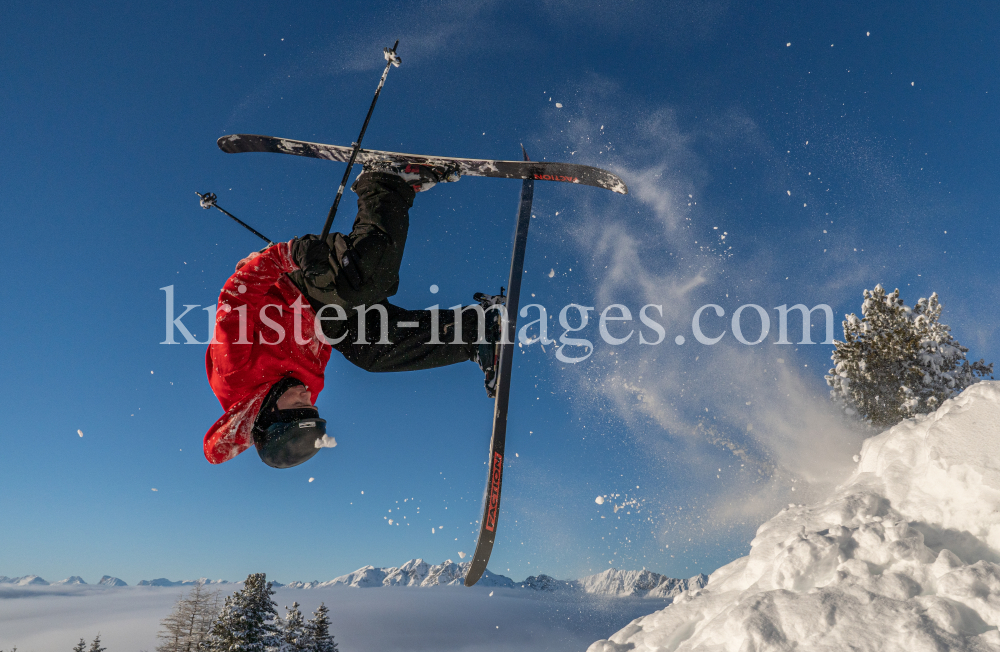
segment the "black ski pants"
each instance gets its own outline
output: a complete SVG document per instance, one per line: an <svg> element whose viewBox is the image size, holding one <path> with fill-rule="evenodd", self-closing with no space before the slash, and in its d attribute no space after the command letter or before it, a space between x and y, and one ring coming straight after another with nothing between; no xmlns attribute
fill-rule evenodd
<svg viewBox="0 0 1000 652"><path fill-rule="evenodd" d="M391 174L366 172L361 175L351 188L358 194L358 213L350 234L331 233L326 241L331 251L329 273L310 278L298 271L289 275L317 312L330 305L340 306L346 319L322 321L324 334L350 362L363 369L375 372L420 370L453 364L474 359L477 333L477 315L473 309L462 313L462 342L454 344L455 314L450 310L438 311L438 338L433 338L431 310L405 310L385 300L398 291L399 273L409 225L409 211L415 195L413 189L399 177ZM337 315L336 310L327 308L323 314L326 318ZM363 329L358 315L364 310Z"/></svg>

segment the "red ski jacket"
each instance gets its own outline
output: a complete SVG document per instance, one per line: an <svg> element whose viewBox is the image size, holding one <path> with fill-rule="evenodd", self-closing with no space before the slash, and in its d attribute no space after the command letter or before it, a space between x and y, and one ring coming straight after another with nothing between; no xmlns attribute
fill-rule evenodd
<svg viewBox="0 0 1000 652"><path fill-rule="evenodd" d="M333 347L316 338L313 326L315 313L286 274L298 269L292 257L289 242L275 244L241 261L222 289L219 299L214 336L205 355L208 381L226 413L207 432L204 439L204 453L209 462L216 464L229 460L253 445L252 427L270 387L285 376L292 375L307 386L314 402L324 385L324 371Z"/></svg>

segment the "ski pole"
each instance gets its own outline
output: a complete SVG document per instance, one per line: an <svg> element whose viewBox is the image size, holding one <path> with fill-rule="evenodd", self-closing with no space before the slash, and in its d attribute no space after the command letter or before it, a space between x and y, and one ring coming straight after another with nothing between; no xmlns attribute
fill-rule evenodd
<svg viewBox="0 0 1000 652"><path fill-rule="evenodd" d="M265 241L270 245L274 244L271 240L253 228L218 205L216 202L217 198L215 194L210 192L204 194L195 192L201 198L200 202L201 208L208 209L214 207L226 215L251 232Z"/></svg>
<svg viewBox="0 0 1000 652"><path fill-rule="evenodd" d="M339 204L346 185L349 180L356 157L360 149L362 140L391 66L399 66L402 60L396 53L399 41L397 40L392 49L384 48L384 57L387 62L366 117L357 140L353 145L352 151L343 178L332 206L330 210L320 237L320 241L325 241L330 231Z"/></svg>

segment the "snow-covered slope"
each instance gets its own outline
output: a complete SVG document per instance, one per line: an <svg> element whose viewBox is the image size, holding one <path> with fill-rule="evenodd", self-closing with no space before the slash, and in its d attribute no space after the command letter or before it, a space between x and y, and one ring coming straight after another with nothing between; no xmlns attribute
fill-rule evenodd
<svg viewBox="0 0 1000 652"><path fill-rule="evenodd" d="M123 587L128 585L124 581L118 578L106 575L99 580L98 584L103 586L116 587Z"/></svg>
<svg viewBox="0 0 1000 652"><path fill-rule="evenodd" d="M749 555L714 571L705 589L683 592L668 608L636 620L610 638L590 645L589 652L702 650L725 651L808 650L812 651L871 650L916 652L946 650L1000 650L1000 382L980 382L929 415L904 422L864 443L856 472L827 499L811 505L791 505L759 528Z"/></svg>
<svg viewBox="0 0 1000 652"><path fill-rule="evenodd" d="M73 576L53 583L53 585L86 585L87 583L79 576Z"/></svg>

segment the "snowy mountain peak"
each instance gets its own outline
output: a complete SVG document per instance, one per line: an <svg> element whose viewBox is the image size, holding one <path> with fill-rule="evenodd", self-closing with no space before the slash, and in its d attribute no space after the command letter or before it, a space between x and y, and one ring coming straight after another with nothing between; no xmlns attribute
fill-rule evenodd
<svg viewBox="0 0 1000 652"><path fill-rule="evenodd" d="M557 580L547 575L531 576L517 586L540 591L581 591L589 594L618 597L672 598L685 591L704 587L708 578L702 574L686 580L667 577L647 570L635 571L624 571L611 568L600 573L575 580Z"/></svg>
<svg viewBox="0 0 1000 652"><path fill-rule="evenodd" d="M457 563L447 560L441 564L431 565L420 559L411 559L399 567L379 568L369 565L347 574L326 582L292 583L288 586L299 588L312 588L330 586L340 584L358 588L366 588L382 586L418 586L459 585L464 583L464 579L471 562ZM486 572L480 582L485 586L499 586L514 587L514 582L508 578Z"/></svg>
<svg viewBox="0 0 1000 652"><path fill-rule="evenodd" d="M106 575L99 580L98 584L100 585L112 587L123 587L128 585L124 581L118 578Z"/></svg>
<svg viewBox="0 0 1000 652"><path fill-rule="evenodd" d="M202 578L195 580L186 580L174 581L164 578L158 578L150 580L140 580L137 584L137 586L171 587L178 586L192 586L201 582L207 585L230 584L230 582L223 580L210 580L206 578ZM278 583L273 584L277 587L284 586Z"/></svg>
<svg viewBox="0 0 1000 652"><path fill-rule="evenodd" d="M27 575L29 576L17 577L12 577L0 576L0 584L11 584L19 586L49 585L49 582L48 582L36 575Z"/></svg>
<svg viewBox="0 0 1000 652"><path fill-rule="evenodd" d="M53 585L86 585L87 583L79 576L73 576L53 583Z"/></svg>

